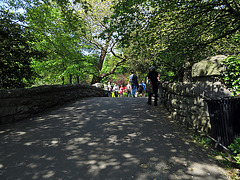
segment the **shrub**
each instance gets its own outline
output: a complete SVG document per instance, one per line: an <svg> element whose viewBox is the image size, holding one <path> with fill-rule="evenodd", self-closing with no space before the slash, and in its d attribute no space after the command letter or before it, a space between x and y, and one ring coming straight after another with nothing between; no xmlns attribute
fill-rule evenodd
<svg viewBox="0 0 240 180"><path fill-rule="evenodd" d="M231 145L229 145L229 149L233 152L233 157L236 161L237 164L240 164L240 137L238 137L238 139L237 137Z"/></svg>
<svg viewBox="0 0 240 180"><path fill-rule="evenodd" d="M226 71L223 74L222 78L226 86L231 89L233 97L234 96L239 96L240 92L240 53L238 56L234 57L232 56L224 60L223 62L226 67Z"/></svg>

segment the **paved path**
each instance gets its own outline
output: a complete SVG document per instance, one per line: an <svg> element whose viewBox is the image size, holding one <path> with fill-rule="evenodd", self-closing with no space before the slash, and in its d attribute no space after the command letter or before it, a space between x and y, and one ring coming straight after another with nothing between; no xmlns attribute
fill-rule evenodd
<svg viewBox="0 0 240 180"><path fill-rule="evenodd" d="M225 175L226 172L209 159L206 153L192 144L187 134L182 131L180 127L174 126L169 120L164 112L161 108L147 105L145 98L87 98L41 114L27 121L20 122L0 128L0 179L21 180L39 179L64 180L153 180L198 179L206 180L227 179Z"/></svg>

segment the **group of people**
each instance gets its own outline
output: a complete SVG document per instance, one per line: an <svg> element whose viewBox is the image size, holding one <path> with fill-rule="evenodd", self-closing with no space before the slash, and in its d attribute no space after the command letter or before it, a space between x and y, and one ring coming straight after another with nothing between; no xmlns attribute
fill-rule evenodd
<svg viewBox="0 0 240 180"><path fill-rule="evenodd" d="M108 82L106 89L108 92L108 96L111 97L136 97L139 93L139 96L145 96L146 89L146 85L143 80L143 82L139 84L136 86L132 86L130 82L129 81L127 85L120 85L114 84L113 87L112 87L110 82Z"/></svg>
<svg viewBox="0 0 240 180"><path fill-rule="evenodd" d="M160 76L156 71L154 66L149 67L150 71L147 76L148 80L147 84L147 88L146 88L148 95L148 104L151 105L152 101L152 97L154 94L154 106L157 106L158 90L158 86L160 82L159 79ZM133 89L133 97L134 97L136 89L138 89L137 76L132 72L131 72L132 74L129 79L130 82Z"/></svg>
<svg viewBox="0 0 240 180"><path fill-rule="evenodd" d="M158 89L159 81L159 75L156 71L154 66L152 66L150 67L150 71L148 74L147 79L148 77L147 84L148 85L146 85L143 80L142 83L138 83L138 79L132 70L130 77L129 76L129 81L127 85L122 85L120 86L116 84L112 85L114 86L112 87L110 82L108 82L107 86L108 96L111 97L124 97L122 96L129 97L137 97L138 93L140 97L141 96L145 96L146 91L148 94L148 104L151 105L152 101L152 96L154 96L154 106L157 106Z"/></svg>

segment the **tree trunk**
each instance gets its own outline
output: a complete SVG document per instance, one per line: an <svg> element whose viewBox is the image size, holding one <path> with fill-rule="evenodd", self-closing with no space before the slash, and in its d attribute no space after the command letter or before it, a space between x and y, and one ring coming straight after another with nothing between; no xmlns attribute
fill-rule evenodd
<svg viewBox="0 0 240 180"><path fill-rule="evenodd" d="M91 83L92 84L99 83L102 79L102 78L99 74L99 76L94 75L92 80Z"/></svg>
<svg viewBox="0 0 240 180"><path fill-rule="evenodd" d="M116 63L112 69L112 70L107 73L104 74L100 74L100 72L98 76L94 75L91 83L92 84L100 82L102 79L114 73L118 66L120 65L128 59L125 57L121 57L114 53L112 47L111 50L112 54L116 57L120 59L122 59ZM104 56L104 60L105 59L106 53ZM103 64L104 61L101 63ZM102 64L101 67L102 69Z"/></svg>
<svg viewBox="0 0 240 180"><path fill-rule="evenodd" d="M101 54L97 67L97 69L99 73L99 75L94 75L91 83L92 84L100 82L102 78L100 74L100 73L102 69L103 64L107 53L107 48L105 45L105 47L101 49Z"/></svg>
<svg viewBox="0 0 240 180"><path fill-rule="evenodd" d="M97 70L99 74L98 76L94 75L91 83L92 84L99 82L100 82L100 81L102 78L100 73L101 73L102 68L107 52L107 51L109 47L110 42L112 38L112 34L110 31L108 34L108 37L104 46L101 46L101 53L99 61L97 66Z"/></svg>

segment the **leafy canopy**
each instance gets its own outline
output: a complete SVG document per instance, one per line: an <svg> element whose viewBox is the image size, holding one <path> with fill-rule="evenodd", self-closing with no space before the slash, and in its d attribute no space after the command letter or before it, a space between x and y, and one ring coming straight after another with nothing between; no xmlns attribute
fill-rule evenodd
<svg viewBox="0 0 240 180"><path fill-rule="evenodd" d="M240 20L240 5L239 0L228 1L224 0L209 0L205 1L187 0L174 1L156 0L137 0L133 1L121 0L119 1L115 1L113 20L111 26L117 30L119 39L123 45L128 47L132 45L133 51L135 50L135 55L143 59L151 59L152 63L174 72L176 76L182 76L185 67L186 61L190 62L192 64L208 56L214 55L221 47L224 43L231 44L232 49L227 49L230 51L224 53L230 53L235 47L239 47L239 42L232 46L232 42L229 42L229 38L235 36L239 36Z"/></svg>
<svg viewBox="0 0 240 180"><path fill-rule="evenodd" d="M1 16L0 21L0 52L1 50L0 57L0 88L17 88L33 85L35 73L31 67L31 63L32 59L39 59L44 57L44 53L41 51L35 50L29 45L29 41L33 40L32 34L27 31L26 28L21 27L19 23L23 23L24 18L20 15L14 14L7 11L0 11Z"/></svg>

